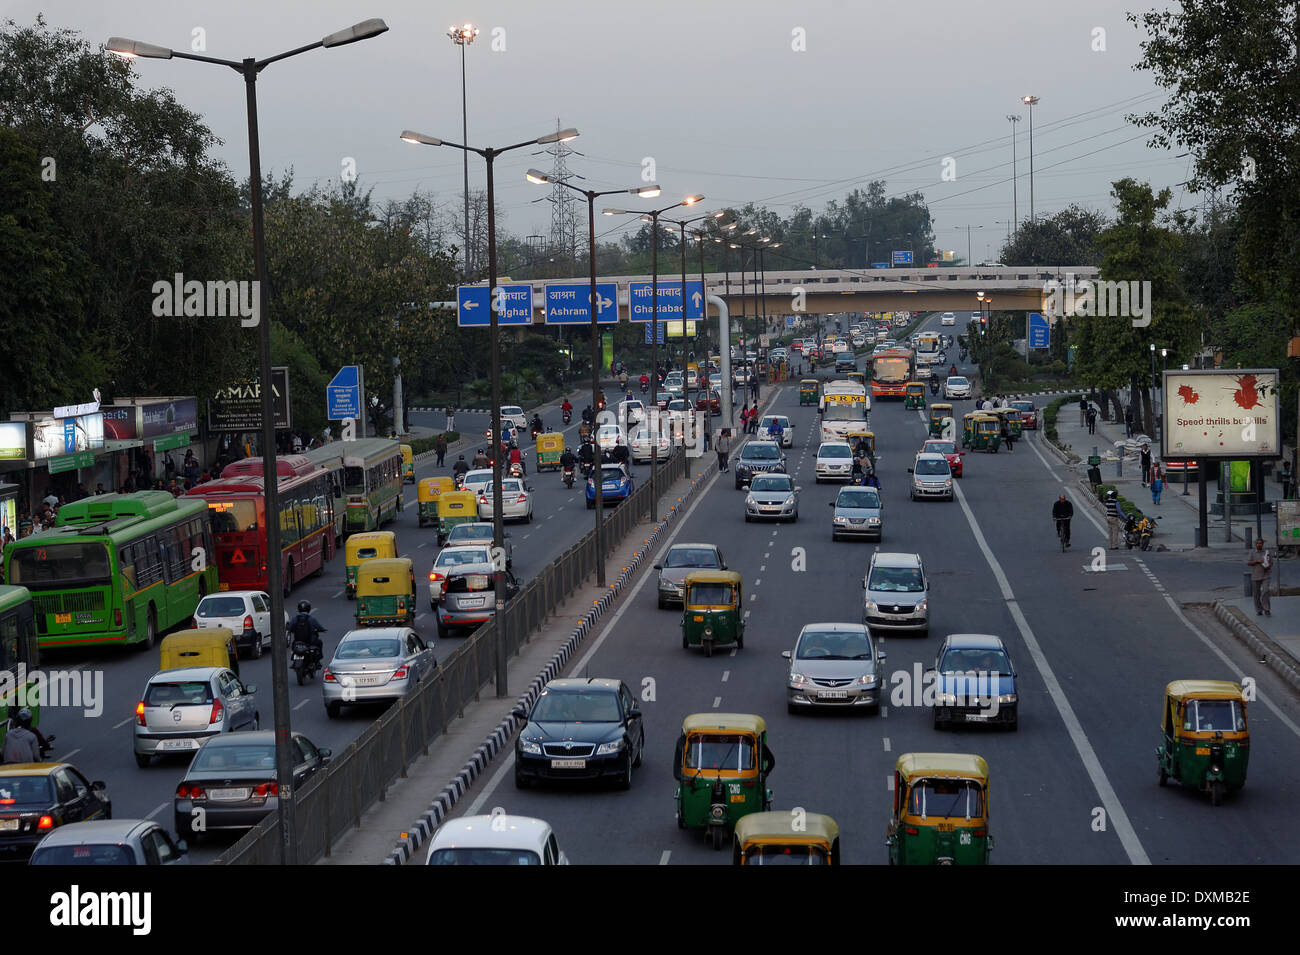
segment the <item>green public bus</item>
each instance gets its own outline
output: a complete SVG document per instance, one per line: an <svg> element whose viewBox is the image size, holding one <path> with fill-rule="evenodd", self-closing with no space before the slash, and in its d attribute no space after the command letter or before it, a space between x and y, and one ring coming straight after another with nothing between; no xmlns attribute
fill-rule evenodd
<svg viewBox="0 0 1300 955"><path fill-rule="evenodd" d="M0 678L5 682L0 688L0 749L4 745L10 714L25 705L31 711L34 725L39 725L39 702L36 691L39 686L26 678L39 666L39 649L35 631L33 606L30 594L24 587L0 585ZM28 686L24 699L17 699L20 680Z"/></svg>
<svg viewBox="0 0 1300 955"><path fill-rule="evenodd" d="M133 643L141 651L153 646L159 634L192 617L201 598L219 587L207 501L176 498L166 491L155 491L91 496L59 508L55 527L12 543L5 551L6 581L32 591L37 637L41 648Z"/></svg>
<svg viewBox="0 0 1300 955"><path fill-rule="evenodd" d="M334 525L336 546L341 545L344 534L344 523L346 499L343 488L344 446L342 442L331 442L318 448L308 450L302 453L319 467L327 471L331 494L334 504Z"/></svg>
<svg viewBox="0 0 1300 955"><path fill-rule="evenodd" d="M395 519L398 511L404 508L401 468L402 462L399 444L396 440L366 438L342 443L345 504L345 534L376 530L386 523Z"/></svg>

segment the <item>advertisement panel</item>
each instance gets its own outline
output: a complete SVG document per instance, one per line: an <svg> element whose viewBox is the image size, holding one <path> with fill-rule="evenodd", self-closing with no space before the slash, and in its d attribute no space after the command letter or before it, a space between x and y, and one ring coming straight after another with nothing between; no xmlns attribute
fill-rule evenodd
<svg viewBox="0 0 1300 955"><path fill-rule="evenodd" d="M193 397L184 397L140 404L143 430L141 437L146 440L168 436L197 430L197 399Z"/></svg>
<svg viewBox="0 0 1300 955"><path fill-rule="evenodd" d="M33 459L40 460L85 451L101 450L104 446L104 436L102 412L92 414L65 418L44 418L31 421L33 440Z"/></svg>
<svg viewBox="0 0 1300 955"><path fill-rule="evenodd" d="M208 426L210 432L259 432L262 426L260 382L256 381L246 381L223 388L208 401ZM272 367L273 408L276 430L291 428L288 371L287 366Z"/></svg>
<svg viewBox="0 0 1300 955"><path fill-rule="evenodd" d="M1276 369L1221 369L1213 370L1164 372L1163 406L1165 410L1165 425L1162 440L1162 457L1181 458L1199 457L1216 458L1277 457L1280 452L1279 374Z"/></svg>
<svg viewBox="0 0 1300 955"><path fill-rule="evenodd" d="M137 425L137 407L133 405L123 405L119 406L105 406L101 409L105 439L110 441L137 440L139 437Z"/></svg>
<svg viewBox="0 0 1300 955"><path fill-rule="evenodd" d="M26 460L27 454L26 446L27 426L26 422L0 422L0 460Z"/></svg>

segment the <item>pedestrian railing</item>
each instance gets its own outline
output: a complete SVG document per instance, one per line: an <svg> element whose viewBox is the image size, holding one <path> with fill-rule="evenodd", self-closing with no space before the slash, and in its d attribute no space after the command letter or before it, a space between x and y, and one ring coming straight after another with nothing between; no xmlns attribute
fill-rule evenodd
<svg viewBox="0 0 1300 955"><path fill-rule="evenodd" d="M296 851L298 864L310 864L328 855L347 831L359 827L364 813L377 802L385 799L387 790L438 739L495 678L498 640L504 655L517 654L560 605L597 569L594 528L535 577L498 613L441 661L436 673L388 709L295 794ZM218 858L215 864L267 865L281 863L279 815L273 812ZM607 558L650 512L651 488L647 480L624 502L604 515L602 541ZM656 490L662 495L685 471L685 454L675 452L658 465Z"/></svg>

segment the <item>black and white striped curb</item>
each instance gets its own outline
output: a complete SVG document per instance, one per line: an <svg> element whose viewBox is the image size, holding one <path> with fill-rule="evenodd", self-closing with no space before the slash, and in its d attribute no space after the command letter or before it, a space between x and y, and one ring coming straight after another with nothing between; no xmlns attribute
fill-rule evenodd
<svg viewBox="0 0 1300 955"><path fill-rule="evenodd" d="M1255 653L1260 661L1265 664L1294 689L1300 690L1300 672L1296 669L1293 659L1283 651L1269 638L1250 623L1242 619L1221 601L1214 601L1213 610L1216 617L1248 647Z"/></svg>
<svg viewBox="0 0 1300 955"><path fill-rule="evenodd" d="M496 755L504 749L520 728L521 720L512 714L506 716L477 749L453 780L445 787L384 860L384 866L405 864L447 817L478 777L484 774ZM706 482L711 472L703 472L693 479L690 487L680 500L673 504L615 581L583 617L568 639L530 684L527 692L516 701L516 706L529 710L545 685L563 671L569 660L608 609L633 579L646 556L653 551L660 537L684 509L696 490Z"/></svg>
<svg viewBox="0 0 1300 955"><path fill-rule="evenodd" d="M487 407L465 407L453 409L452 415L468 413L471 414L486 413L491 409ZM445 413L446 408L422 407L413 407L407 409L413 413Z"/></svg>

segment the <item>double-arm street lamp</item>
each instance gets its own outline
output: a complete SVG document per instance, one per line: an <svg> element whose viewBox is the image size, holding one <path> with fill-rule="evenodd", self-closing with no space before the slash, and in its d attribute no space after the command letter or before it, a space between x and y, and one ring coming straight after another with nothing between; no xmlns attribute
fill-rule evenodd
<svg viewBox="0 0 1300 955"><path fill-rule="evenodd" d="M569 128L502 148L478 148L443 140L408 130L404 131L399 138L410 143L434 146L443 145L480 155L486 160L488 247L488 275L490 332L492 461L493 476L492 481L494 540L495 553L501 553L504 539L502 475L504 454L501 444L501 389L496 255L494 177L493 172L496 157L506 152L539 144L547 144L571 140L580 135L576 129ZM507 677L503 634L498 630L496 645L496 691L499 698L507 693ZM496 608L505 606L503 576L499 569L494 575Z"/></svg>
<svg viewBox="0 0 1300 955"><path fill-rule="evenodd" d="M256 94L257 75L269 64L318 48L332 48L371 38L388 30L382 19L368 19L310 44L264 59L227 60L174 50L121 37L111 37L106 45L107 51L128 58L186 59L228 67L240 74L245 80L250 166L250 199L259 321L263 475L268 556L281 554L278 496L273 389L271 379L271 336L265 296L269 281L266 262L264 220ZM297 864L297 846L294 815L296 788L293 784L293 767L299 761L291 734L287 671L286 636L281 625L272 626L272 670L278 804L282 864ZM268 589L271 602L270 620L278 622L284 619L283 569L279 558L267 560Z"/></svg>
<svg viewBox="0 0 1300 955"><path fill-rule="evenodd" d="M599 408L599 379L601 364L599 344L600 339L598 323L599 303L597 292L597 270L594 201L601 196L628 194L649 198L658 197L661 193L660 187L653 185L630 189L618 189L599 191L582 189L564 180L554 179L537 169L529 169L526 175L527 180L535 184L558 184L585 196L588 206L589 232L591 343L593 410ZM596 434L598 429L593 428L594 455L595 459L591 478L594 487L595 541L597 560L597 585L605 587L605 554L603 544L603 492L603 471ZM612 303L617 319L617 301Z"/></svg>

